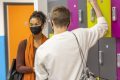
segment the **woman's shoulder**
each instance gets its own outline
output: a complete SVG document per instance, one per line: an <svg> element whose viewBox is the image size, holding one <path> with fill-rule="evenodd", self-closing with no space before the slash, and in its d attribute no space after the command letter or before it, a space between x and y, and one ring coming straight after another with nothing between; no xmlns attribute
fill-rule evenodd
<svg viewBox="0 0 120 80"><path fill-rule="evenodd" d="M18 52L17 50L18 55L25 52L27 39L23 39L25 40L21 40L19 43L18 48Z"/></svg>
<svg viewBox="0 0 120 80"><path fill-rule="evenodd" d="M25 40L21 40L19 44L19 46L26 46L27 42L27 39L23 39Z"/></svg>

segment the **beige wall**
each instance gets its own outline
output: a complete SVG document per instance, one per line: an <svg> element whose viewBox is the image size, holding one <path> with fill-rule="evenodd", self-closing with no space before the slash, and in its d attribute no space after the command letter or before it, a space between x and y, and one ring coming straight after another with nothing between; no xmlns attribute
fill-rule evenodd
<svg viewBox="0 0 120 80"><path fill-rule="evenodd" d="M1 1L0 4L0 36L4 36L4 22L3 19L4 21L3 16L4 18L3 11L3 5Z"/></svg>
<svg viewBox="0 0 120 80"><path fill-rule="evenodd" d="M35 0L0 0L0 36L4 36L5 35L4 32L4 15L3 6L3 2L13 2L22 3L26 3L30 2L34 3Z"/></svg>

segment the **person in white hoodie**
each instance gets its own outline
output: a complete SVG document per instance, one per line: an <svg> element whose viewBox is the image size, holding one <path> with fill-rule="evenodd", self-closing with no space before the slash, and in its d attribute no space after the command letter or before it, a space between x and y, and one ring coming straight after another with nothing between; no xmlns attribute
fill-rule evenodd
<svg viewBox="0 0 120 80"><path fill-rule="evenodd" d="M70 11L66 8L62 6L63 7L57 7L52 10L51 15L51 21L52 27L54 31L54 36L48 40L42 45L37 49L35 57L35 66L36 80L79 80L78 78L82 75L83 67L82 63L82 59L81 59L78 45L74 35L72 34L74 33L76 35L82 51L86 60L87 60L88 52L91 47L101 38L104 36L108 29L108 25L104 17L103 16L96 0L89 0L90 3L94 9L96 13L97 19L97 24L95 25L91 28L79 28L72 31L67 31L68 27L70 23Z"/></svg>

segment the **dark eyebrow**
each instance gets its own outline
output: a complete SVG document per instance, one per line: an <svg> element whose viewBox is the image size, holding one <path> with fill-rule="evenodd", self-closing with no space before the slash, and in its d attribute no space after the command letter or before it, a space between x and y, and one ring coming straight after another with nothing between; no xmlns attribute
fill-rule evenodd
<svg viewBox="0 0 120 80"><path fill-rule="evenodd" d="M35 23L35 25L38 25L40 23Z"/></svg>

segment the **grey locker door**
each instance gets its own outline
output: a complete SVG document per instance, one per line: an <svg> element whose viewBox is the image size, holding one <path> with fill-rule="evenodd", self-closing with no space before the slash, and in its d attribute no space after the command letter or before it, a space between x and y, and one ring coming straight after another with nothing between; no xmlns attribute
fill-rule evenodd
<svg viewBox="0 0 120 80"><path fill-rule="evenodd" d="M58 6L67 6L67 0L48 0L48 17L50 17L50 14L49 14L53 8L57 7ZM52 28L50 27L51 25L49 21L49 25L47 26L49 26L48 33L51 33L52 32Z"/></svg>
<svg viewBox="0 0 120 80"><path fill-rule="evenodd" d="M99 76L99 69L98 56L98 42L89 50L87 62L88 67L95 75Z"/></svg>
<svg viewBox="0 0 120 80"><path fill-rule="evenodd" d="M83 28L87 28L87 0L78 0L78 8L79 22L79 26Z"/></svg>
<svg viewBox="0 0 120 80"><path fill-rule="evenodd" d="M100 76L108 80L116 80L116 40L113 38L103 38L99 40L99 56L100 70Z"/></svg>
<svg viewBox="0 0 120 80"><path fill-rule="evenodd" d="M48 0L48 12L50 12L52 8L59 6L67 6L67 0Z"/></svg>

